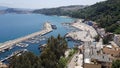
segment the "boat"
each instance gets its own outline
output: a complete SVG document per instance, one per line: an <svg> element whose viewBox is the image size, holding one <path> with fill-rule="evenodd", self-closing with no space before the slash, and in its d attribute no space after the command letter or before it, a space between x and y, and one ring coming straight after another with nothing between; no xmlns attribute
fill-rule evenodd
<svg viewBox="0 0 120 68"><path fill-rule="evenodd" d="M17 44L15 45L17 46L22 47L26 47L30 44L23 43L19 43Z"/></svg>
<svg viewBox="0 0 120 68"><path fill-rule="evenodd" d="M51 27L52 25L52 29L57 29L57 26L52 24Z"/></svg>
<svg viewBox="0 0 120 68"><path fill-rule="evenodd" d="M40 47L38 48L40 51L40 52L44 50L46 48L47 44L43 44L38 46Z"/></svg>

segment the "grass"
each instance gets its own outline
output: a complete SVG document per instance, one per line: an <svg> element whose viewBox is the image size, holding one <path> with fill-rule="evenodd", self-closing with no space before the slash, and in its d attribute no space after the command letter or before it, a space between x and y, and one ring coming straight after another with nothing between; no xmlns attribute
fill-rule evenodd
<svg viewBox="0 0 120 68"><path fill-rule="evenodd" d="M75 54L79 51L78 50L77 48L75 48L71 49L71 51L69 53L68 57L66 58L68 63L70 62L74 55Z"/></svg>

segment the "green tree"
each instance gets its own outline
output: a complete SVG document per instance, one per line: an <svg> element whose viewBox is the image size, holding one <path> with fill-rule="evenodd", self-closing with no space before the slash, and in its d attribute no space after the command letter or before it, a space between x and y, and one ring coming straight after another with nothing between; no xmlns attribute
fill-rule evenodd
<svg viewBox="0 0 120 68"><path fill-rule="evenodd" d="M23 54L19 56L15 56L11 59L10 60L10 66L9 64L10 67L8 68L41 68L41 61L39 57L34 55L34 54L30 52L27 52L23 53Z"/></svg>
<svg viewBox="0 0 120 68"><path fill-rule="evenodd" d="M58 38L56 38L52 36L49 38L48 37L47 46L41 54L40 57L42 62L42 66L45 68L61 68L61 66L62 65L62 66L62 67L63 68L65 67L63 67L64 66L66 65L63 65L62 64L61 61L62 63L62 58L60 57L65 55L64 54L68 47L67 42L64 37L61 37L60 34L56 37Z"/></svg>
<svg viewBox="0 0 120 68"><path fill-rule="evenodd" d="M63 57L62 56L59 60L58 65L59 63L58 68L65 68L67 64L67 59Z"/></svg>
<svg viewBox="0 0 120 68"><path fill-rule="evenodd" d="M115 60L117 61L113 61L112 64L112 68L120 68L120 60Z"/></svg>

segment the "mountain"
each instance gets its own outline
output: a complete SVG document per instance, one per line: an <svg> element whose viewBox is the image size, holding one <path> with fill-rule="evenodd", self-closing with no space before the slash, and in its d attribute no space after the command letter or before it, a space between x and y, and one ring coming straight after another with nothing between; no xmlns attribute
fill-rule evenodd
<svg viewBox="0 0 120 68"><path fill-rule="evenodd" d="M49 15L65 15L69 14L69 12L77 11L86 7L87 6L81 5L73 5L69 6L65 6L54 8L47 8L35 10L34 9L33 13L39 13Z"/></svg>
<svg viewBox="0 0 120 68"><path fill-rule="evenodd" d="M15 8L9 8L5 10L4 9L5 13L19 13L17 14L24 13L30 13L30 11L28 10L19 9Z"/></svg>
<svg viewBox="0 0 120 68"><path fill-rule="evenodd" d="M0 10L4 10L8 8L9 7L0 6Z"/></svg>
<svg viewBox="0 0 120 68"><path fill-rule="evenodd" d="M77 12L76 10L71 8L67 9L63 8L65 9L60 8L62 7L58 8L44 9L38 10L33 11L36 13L40 13L50 15L65 15L70 16L76 18L83 18L83 19L96 21L100 27L102 27L106 29L106 31L111 32L118 34L120 34L120 0L105 0L107 1L100 2L90 6L84 7L81 9L77 9ZM68 10L71 9L73 10Z"/></svg>
<svg viewBox="0 0 120 68"><path fill-rule="evenodd" d="M81 5L73 5L69 6L65 6L59 7L61 10L66 11L77 11L77 10L85 8L87 6Z"/></svg>
<svg viewBox="0 0 120 68"><path fill-rule="evenodd" d="M2 10L5 10L9 7L0 6L0 14L4 14L4 11Z"/></svg>
<svg viewBox="0 0 120 68"><path fill-rule="evenodd" d="M20 8L12 8L4 7L0 7L0 14L13 13L22 14L31 13L33 10L24 9Z"/></svg>

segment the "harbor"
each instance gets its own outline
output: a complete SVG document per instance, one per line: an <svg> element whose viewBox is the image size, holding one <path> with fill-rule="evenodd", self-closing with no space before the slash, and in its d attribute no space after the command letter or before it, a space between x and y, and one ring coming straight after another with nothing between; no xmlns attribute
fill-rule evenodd
<svg viewBox="0 0 120 68"><path fill-rule="evenodd" d="M26 47L30 44L23 43L19 43L17 44L15 45L17 46L22 47Z"/></svg>
<svg viewBox="0 0 120 68"><path fill-rule="evenodd" d="M43 40L46 40L47 38L48 37L44 36L39 35L35 37L27 40L24 42L33 44L35 43L38 43Z"/></svg>
<svg viewBox="0 0 120 68"><path fill-rule="evenodd" d="M64 36L68 31L73 30L75 30L70 28L72 27L67 28L62 25L62 23L66 22L69 23L75 20L70 18L66 18L56 17L55 15L55 18L59 19L57 20L49 19L51 20L45 19L43 22L41 18L35 17L36 16L41 16L41 15L37 15L36 14L33 18L34 13L32 16L31 14L32 18L30 18L30 23L25 24L27 23L26 22L24 22L24 18L22 22L24 23L20 24L18 24L23 26L25 25L30 27L26 27L22 28L18 26L16 27L18 27L14 33L10 32L13 34L16 34L14 35L8 34L9 37L6 38L4 36L4 35L7 36L4 33L3 38L3 39L2 38L2 37L0 38L4 41L3 42L1 41L0 45L1 47L4 43L11 42L19 38L21 38L37 32L40 32L46 29L44 28L43 24L44 26L44 22L49 21L46 23L50 22L49 24L53 26L50 26L52 29L53 30L44 34L40 34L35 36L22 41L15 44L11 46L11 47L4 50L0 52L0 60L2 60L7 57L11 55L13 53L19 50L27 49L30 52L34 53L35 55L39 55L41 53L40 49L38 49L40 45L46 44L47 39L51 36L53 35L55 38L59 33L62 36ZM69 48L72 48L74 44L74 42L70 41L67 43L69 44ZM15 26L10 25L13 26L6 30L12 31L10 30L9 29L15 30L11 28ZM3 63L7 63L5 64L9 63L7 61L3 61ZM60 19L62 19L61 21L57 21ZM18 23L15 22L17 26ZM20 16L16 17L19 18L19 17L21 18ZM47 17L43 15L42 15L44 17ZM51 18L53 17L49 17L47 18ZM32 23L31 24L31 25L28 24ZM20 15L23 16L25 15ZM37 18L38 20L35 19ZM9 38L12 37L14 38ZM5 40L4 40L4 38L6 39ZM18 20L17 22L19 22ZM35 22L36 21L38 22ZM34 22L36 23L33 23ZM8 42L5 42L6 41Z"/></svg>
<svg viewBox="0 0 120 68"><path fill-rule="evenodd" d="M15 44L16 46L16 44L29 39L39 35L41 35L41 36L50 32L53 30L51 24L47 22L44 24L44 26L43 30L33 33L24 37L23 37L13 40L3 43L0 47L0 52L4 52L6 50L11 49Z"/></svg>

